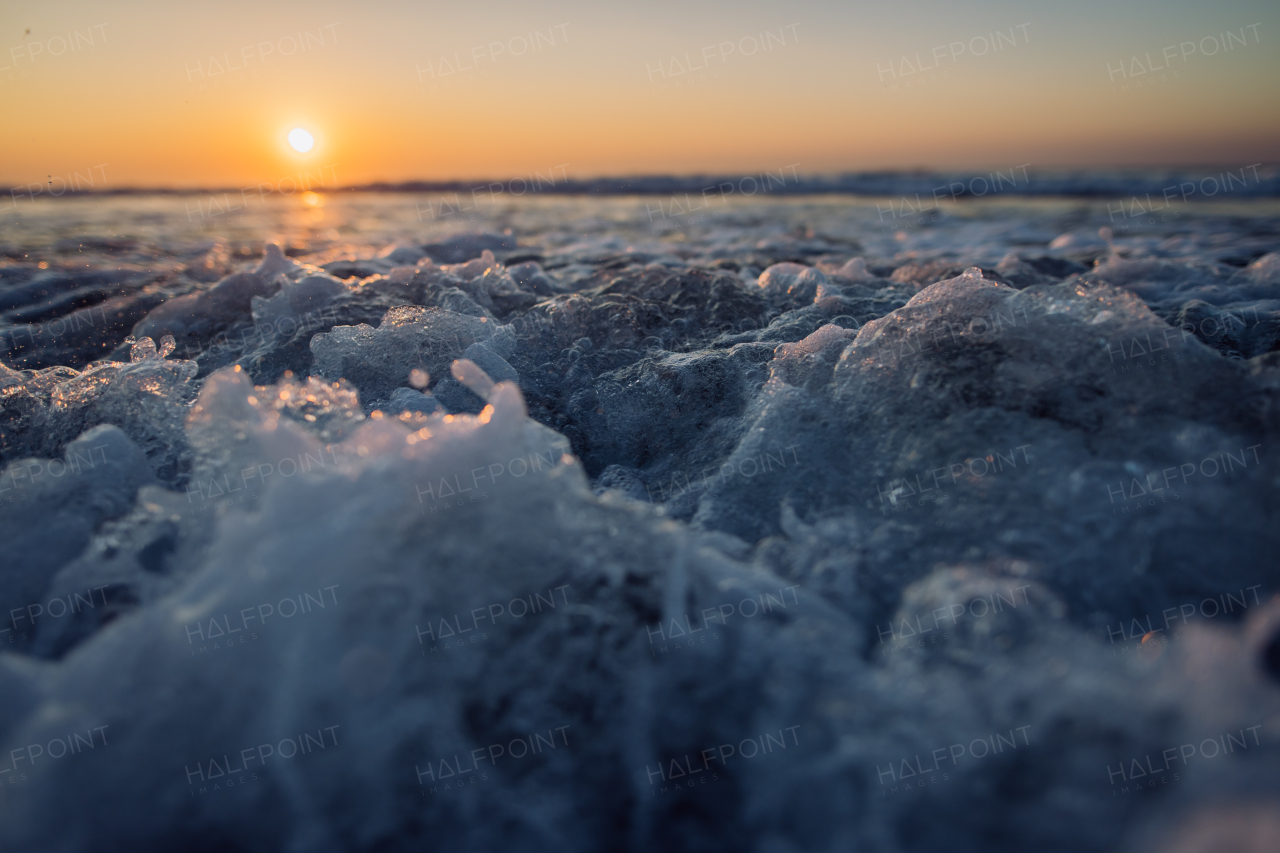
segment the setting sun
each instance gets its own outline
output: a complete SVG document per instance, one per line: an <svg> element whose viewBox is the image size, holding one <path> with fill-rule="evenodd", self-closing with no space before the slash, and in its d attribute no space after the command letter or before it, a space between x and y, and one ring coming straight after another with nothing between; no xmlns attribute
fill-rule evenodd
<svg viewBox="0 0 1280 853"><path fill-rule="evenodd" d="M296 128L289 133L288 138L290 145L297 151L301 153L305 153L311 150L314 144L314 140L311 134L307 131L301 128Z"/></svg>

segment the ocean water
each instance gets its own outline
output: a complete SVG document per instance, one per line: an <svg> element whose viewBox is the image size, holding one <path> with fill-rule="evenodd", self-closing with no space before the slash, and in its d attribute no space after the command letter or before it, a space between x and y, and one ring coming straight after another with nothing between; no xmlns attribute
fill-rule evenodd
<svg viewBox="0 0 1280 853"><path fill-rule="evenodd" d="M716 193L695 180L630 196L435 192L115 195L13 202L0 215L0 804L6 836L18 849L417 850L428 844L494 849L1011 850L1194 849L1195 838L1239 836L1236 849L1263 849L1280 835L1280 566L1279 562L1280 204L1267 171L1244 191L1208 194L1203 175L1078 176L988 197L938 194L935 176L885 177L885 195Z"/></svg>
<svg viewBox="0 0 1280 853"><path fill-rule="evenodd" d="M458 231L511 229L523 242L558 248L582 241L645 246L647 251L677 251L682 257L710 257L723 246L739 248L749 241L805 238L808 232L831 241L832 253L870 254L886 262L982 250L981 258L999 260L1005 251L1046 248L1055 238L1068 233L1097 244L1097 229L1109 227L1119 249L1171 254L1199 245L1230 244L1248 251L1263 243L1280 204L1278 179L1260 171L1266 180L1209 195L1175 176L1089 187L1086 197L1016 193L1012 187L986 197L958 196L947 176L894 183L899 192L880 195L801 195L727 193L711 179L641 196L571 196L530 193L522 197L480 189L422 193L301 193L257 195L235 190L186 195L80 196L60 200L12 198L0 211L0 244L8 261L137 265L138 269L170 270L217 245L242 258L261 257L263 241L278 242L291 254L321 263L336 259L368 257L397 240L424 243ZM1167 246L1159 244L1172 237L1190 238ZM1264 234L1252 233L1261 222Z"/></svg>

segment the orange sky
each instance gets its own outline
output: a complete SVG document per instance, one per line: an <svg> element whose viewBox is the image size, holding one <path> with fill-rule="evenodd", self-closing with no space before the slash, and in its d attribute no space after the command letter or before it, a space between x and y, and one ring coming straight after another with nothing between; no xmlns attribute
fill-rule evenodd
<svg viewBox="0 0 1280 853"><path fill-rule="evenodd" d="M0 129L0 186L81 177L93 170L110 186L247 186L325 170L338 183L525 175L559 166L569 175L759 171L795 164L801 173L890 168L1276 162L1280 155L1280 6L1252 1L1128 3L1123 13L1098 0L1062 5L1003 2L898 4L875 12L827 2L587 4L300 3L130 4L126 7L24 0L0 10L0 94L7 119ZM293 126L310 129L318 144L306 155L290 150L284 138Z"/></svg>

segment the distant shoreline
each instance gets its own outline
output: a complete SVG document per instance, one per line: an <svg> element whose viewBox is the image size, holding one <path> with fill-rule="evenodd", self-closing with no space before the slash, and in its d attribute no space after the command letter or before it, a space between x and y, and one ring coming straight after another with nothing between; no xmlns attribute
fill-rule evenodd
<svg viewBox="0 0 1280 853"><path fill-rule="evenodd" d="M747 175L642 176L552 180L520 176L506 179L386 182L339 186L299 185L295 192L418 194L424 193L493 194L492 187L501 187L495 195L624 196L714 195L722 197L845 195L875 197L916 196L939 199L980 198L990 195L1036 197L1111 198L1147 194L1175 197L1189 194L1202 201L1221 196L1233 198L1280 198L1280 168L1274 165L1250 164L1242 166L1159 169L1030 170L1023 166L1001 171L888 171L815 176L763 172ZM67 188L61 193L37 191L30 196L30 184L8 186L0 191L14 199L167 195L192 196L222 193L254 192L255 187L139 187ZM514 189L517 182L526 188L522 192Z"/></svg>

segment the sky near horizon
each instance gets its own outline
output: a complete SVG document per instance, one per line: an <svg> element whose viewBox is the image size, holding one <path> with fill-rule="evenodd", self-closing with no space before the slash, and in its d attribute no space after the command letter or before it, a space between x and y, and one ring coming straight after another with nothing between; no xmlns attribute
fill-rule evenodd
<svg viewBox="0 0 1280 853"><path fill-rule="evenodd" d="M104 3L19 0L0 7L0 186L59 180L80 186L248 186L322 172L336 184L563 174L569 177L666 173L744 174L786 168L808 174L881 169L940 169L1133 165L1237 165L1280 162L1280 4L1260 0L1110 2L908 2L877 4L818 2L436 2ZM300 127L312 133L316 145L304 154L289 147L288 132Z"/></svg>

